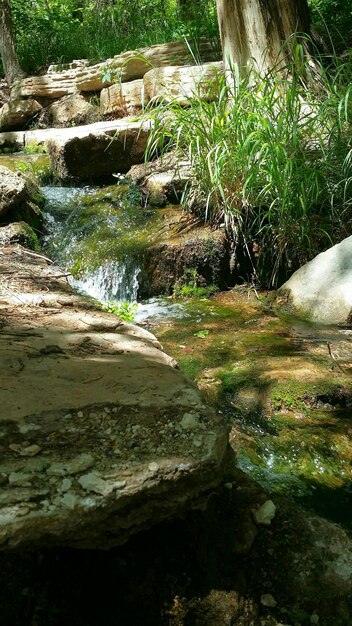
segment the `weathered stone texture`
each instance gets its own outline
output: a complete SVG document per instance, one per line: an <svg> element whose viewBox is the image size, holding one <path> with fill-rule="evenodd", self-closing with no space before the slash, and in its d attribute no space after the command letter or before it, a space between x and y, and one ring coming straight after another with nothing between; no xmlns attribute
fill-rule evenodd
<svg viewBox="0 0 352 626"><path fill-rule="evenodd" d="M61 271L24 249L3 248L0 257L0 314L7 322L0 327L0 373L3 387L0 411L0 549L5 550L57 545L105 549L125 542L132 534L159 522L182 514L186 510L204 506L210 494L223 478L223 465L228 439L223 417L205 405L197 389L175 366L175 362L163 353L157 340L149 333L97 309L89 302L74 293L64 278L56 277Z"/></svg>
<svg viewBox="0 0 352 626"><path fill-rule="evenodd" d="M26 100L22 99L13 99L13 100L6 102L0 110L0 130L9 130L13 128L18 128L23 126L37 113L42 109L41 105L36 100L30 99Z"/></svg>
<svg viewBox="0 0 352 626"><path fill-rule="evenodd" d="M188 106L194 97L199 97L205 100L211 100L214 96L215 92L214 85L223 72L223 63L219 62L195 66L185 67L165 67L155 68L146 73L143 80L144 84L144 95L146 103L153 100L175 101L182 106Z"/></svg>

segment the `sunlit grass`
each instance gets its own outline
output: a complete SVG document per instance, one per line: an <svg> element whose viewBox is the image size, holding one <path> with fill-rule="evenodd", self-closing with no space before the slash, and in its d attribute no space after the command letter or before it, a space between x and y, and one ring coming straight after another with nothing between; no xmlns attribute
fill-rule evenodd
<svg viewBox="0 0 352 626"><path fill-rule="evenodd" d="M193 167L194 185L203 199L202 208L204 219L214 223L226 222L227 230L237 245L241 246L252 263L252 277L263 284L275 286L300 265L331 245L351 233L352 203L352 149L351 136L352 108L351 65L337 63L327 70L319 61L310 64L304 60L302 50L298 48L293 62L286 73L270 72L262 79L253 68L245 78L240 79L234 71L231 77L218 76L213 89L217 92L213 102L206 102L195 92L188 100L188 106L184 107L174 101L162 104L151 114L155 119L154 130L149 140L148 155L172 148L176 149L181 159L189 158Z"/></svg>

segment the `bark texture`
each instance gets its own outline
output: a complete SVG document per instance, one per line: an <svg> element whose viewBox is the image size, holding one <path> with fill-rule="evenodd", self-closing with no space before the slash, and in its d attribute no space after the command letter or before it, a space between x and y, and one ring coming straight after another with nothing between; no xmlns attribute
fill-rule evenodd
<svg viewBox="0 0 352 626"><path fill-rule="evenodd" d="M25 73L20 66L17 56L15 47L12 22L11 6L9 0L0 0L0 52L5 76L9 84L12 85L17 80L24 77Z"/></svg>
<svg viewBox="0 0 352 626"><path fill-rule="evenodd" d="M310 21L307 0L217 0L217 7L219 26L225 63L237 64L243 71L252 59L260 72L264 72L279 63L286 61L289 47L283 45L293 33L301 34L310 32Z"/></svg>

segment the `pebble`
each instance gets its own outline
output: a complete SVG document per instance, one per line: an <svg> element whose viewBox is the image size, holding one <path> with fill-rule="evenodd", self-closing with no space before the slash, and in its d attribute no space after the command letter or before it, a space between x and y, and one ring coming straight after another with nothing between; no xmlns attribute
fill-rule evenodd
<svg viewBox="0 0 352 626"><path fill-rule="evenodd" d="M22 456L32 457L37 455L42 450L41 447L35 444L34 445L28 446L21 451L20 454Z"/></svg>
<svg viewBox="0 0 352 626"><path fill-rule="evenodd" d="M65 492L70 490L68 489L70 489L72 485L72 481L70 479L66 478L62 481L61 486L61 490Z"/></svg>
<svg viewBox="0 0 352 626"><path fill-rule="evenodd" d="M189 430L196 429L199 427L198 414L194 413L195 414L189 413L185 413L180 423L181 427L185 430Z"/></svg>
<svg viewBox="0 0 352 626"><path fill-rule="evenodd" d="M78 411L77 413L77 417L79 418L83 418L84 414L83 411Z"/></svg>
<svg viewBox="0 0 352 626"><path fill-rule="evenodd" d="M156 472L159 470L159 465L157 463L153 462L148 465L148 468L150 471L155 473Z"/></svg>
<svg viewBox="0 0 352 626"><path fill-rule="evenodd" d="M277 603L274 597L270 594L264 594L262 595L261 596L261 603L263 606L273 608L277 606Z"/></svg>
<svg viewBox="0 0 352 626"><path fill-rule="evenodd" d="M269 526L274 518L276 513L276 507L272 500L267 500L264 504L257 509L252 510L253 515L255 522L259 525L264 525Z"/></svg>
<svg viewBox="0 0 352 626"><path fill-rule="evenodd" d="M9 479L9 484L12 486L19 486L24 487L31 486L31 482L32 476L31 474L26 474L18 472L12 472L9 476L8 481Z"/></svg>
<svg viewBox="0 0 352 626"><path fill-rule="evenodd" d="M36 430L38 430L40 427L35 424L30 423L28 424L24 424L20 425L19 430L20 433L22 434L26 434L31 431Z"/></svg>
<svg viewBox="0 0 352 626"><path fill-rule="evenodd" d="M94 458L89 454L82 454L75 458L71 461L63 462L56 462L50 465L50 466L47 470L47 475L52 476L65 476L65 474L76 474L84 471L90 468L94 463Z"/></svg>

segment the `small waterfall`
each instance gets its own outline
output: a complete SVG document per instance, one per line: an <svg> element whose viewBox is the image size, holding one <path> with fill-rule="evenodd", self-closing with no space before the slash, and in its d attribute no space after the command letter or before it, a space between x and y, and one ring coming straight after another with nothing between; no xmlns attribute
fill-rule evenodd
<svg viewBox="0 0 352 626"><path fill-rule="evenodd" d="M99 229L104 227L110 241L114 241L117 252L119 238L125 226L126 214L120 207L107 202L101 205L97 199L97 208L94 212L94 193L101 191L88 188L43 187L42 190L46 199L45 211L46 225L46 235L44 241L44 247L51 258L64 268L75 273L69 280L70 284L80 291L104 303L111 301L123 301L136 302L139 285L138 279L142 271L138 255L118 254L118 258L110 260L102 253L103 239L99 234ZM89 247L89 236L97 231L96 244L97 249L94 255ZM80 265L79 272L73 270ZM87 218L85 211L89 213Z"/></svg>
<svg viewBox="0 0 352 626"><path fill-rule="evenodd" d="M83 292L105 304L110 301L123 301L136 302L139 285L138 278L141 272L141 268L136 263L134 259L127 258L123 261L113 261L105 263L92 272L84 274L80 279L71 278L70 283L80 291Z"/></svg>

